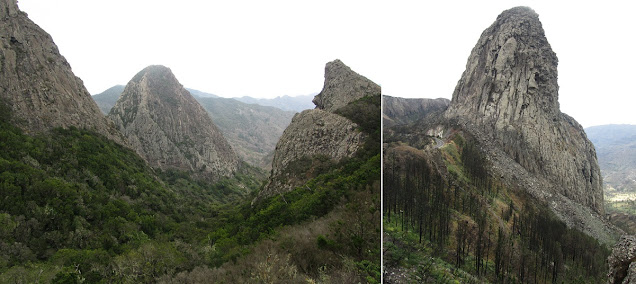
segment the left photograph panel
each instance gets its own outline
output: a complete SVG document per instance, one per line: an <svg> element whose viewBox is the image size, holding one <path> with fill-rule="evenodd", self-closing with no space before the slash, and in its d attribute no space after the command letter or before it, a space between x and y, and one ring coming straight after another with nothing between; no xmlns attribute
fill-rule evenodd
<svg viewBox="0 0 636 284"><path fill-rule="evenodd" d="M365 54L347 52L345 46L353 47L364 42L343 43L343 58L329 57L339 53L294 30L314 30L309 23L282 26L275 20L248 19L250 8L228 5L190 3L177 7L163 3L125 5L118 3L81 4L66 2L0 0L0 283L381 283L381 86L364 76ZM213 16L176 19L184 13ZM301 46L308 48L302 55L290 51ZM296 7L298 13L309 12L313 7ZM275 5L260 8L277 10Z"/></svg>

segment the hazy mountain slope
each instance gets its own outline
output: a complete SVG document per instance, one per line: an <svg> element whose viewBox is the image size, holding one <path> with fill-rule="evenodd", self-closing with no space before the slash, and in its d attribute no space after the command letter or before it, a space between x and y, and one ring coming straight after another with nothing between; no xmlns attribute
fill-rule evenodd
<svg viewBox="0 0 636 284"><path fill-rule="evenodd" d="M93 99L97 104L100 109L105 115L108 114L117 101L121 94L124 90L125 86L123 85L117 85L108 89L101 93L92 96Z"/></svg>
<svg viewBox="0 0 636 284"><path fill-rule="evenodd" d="M193 96L198 97L219 97L219 96L212 94L197 90L188 88L186 88Z"/></svg>
<svg viewBox="0 0 636 284"><path fill-rule="evenodd" d="M402 98L383 95L383 111L382 115L383 119L383 125L386 127L411 123L430 115L441 115L448 107L450 103L449 99L440 98L436 99L414 98Z"/></svg>
<svg viewBox="0 0 636 284"><path fill-rule="evenodd" d="M267 170L271 169L272 156L270 155L274 150L279 139L290 122L295 113L290 111L283 111L277 108L273 107L242 103L234 99L223 98L195 97L199 102L207 111L212 119L222 132L239 157L250 164Z"/></svg>
<svg viewBox="0 0 636 284"><path fill-rule="evenodd" d="M595 145L603 179L606 190L610 187L619 191L623 191L636 193L636 125L603 125L590 127L585 129L588 137Z"/></svg>
<svg viewBox="0 0 636 284"><path fill-rule="evenodd" d="M300 112L304 110L314 108L314 103L313 105L312 100L316 94L311 94L309 95L295 96L293 97L285 95L286 96L280 96L272 99L254 98L248 96L233 98L242 102L252 104L257 104L265 106L271 106L276 107L283 110L290 111Z"/></svg>

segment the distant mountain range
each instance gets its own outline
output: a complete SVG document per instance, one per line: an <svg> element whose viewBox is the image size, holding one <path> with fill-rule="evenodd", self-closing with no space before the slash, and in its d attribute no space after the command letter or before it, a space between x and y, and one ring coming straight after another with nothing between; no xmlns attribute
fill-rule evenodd
<svg viewBox="0 0 636 284"><path fill-rule="evenodd" d="M239 101L250 104L257 104L265 106L271 106L279 108L283 110L293 111L300 112L307 109L312 109L315 107L312 101L316 94L308 94L310 95L294 96L295 97L287 96L279 96L272 99L254 98L246 96L233 98Z"/></svg>
<svg viewBox="0 0 636 284"><path fill-rule="evenodd" d="M274 150L277 142L290 122L295 112L281 109L276 107L262 105L257 103L247 103L229 98L224 98L208 93L197 90L186 88L204 108L221 131L239 157L244 161L252 165L268 170L270 169ZM92 96L103 113L108 113L124 90L124 86L116 85L99 94ZM254 101L266 102L271 100L248 98ZM311 103L311 99L307 96L307 100ZM295 97L287 97L294 101ZM282 104L283 100L276 100Z"/></svg>
<svg viewBox="0 0 636 284"><path fill-rule="evenodd" d="M606 189L610 187L618 191L627 191L636 192L636 125L602 125L586 128L585 130L589 139L594 143L604 182Z"/></svg>

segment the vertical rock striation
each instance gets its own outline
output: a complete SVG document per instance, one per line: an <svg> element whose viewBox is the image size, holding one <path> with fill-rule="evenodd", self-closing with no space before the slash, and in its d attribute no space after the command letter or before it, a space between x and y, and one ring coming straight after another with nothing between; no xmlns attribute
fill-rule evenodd
<svg viewBox="0 0 636 284"><path fill-rule="evenodd" d="M123 137L104 116L99 109L84 86L82 81L74 75L69 64L59 52L51 36L30 20L25 13L20 11L15 0L0 0L0 100L11 108L13 122L27 133L42 133L56 127L66 128L71 126L90 129L118 142L123 143Z"/></svg>
<svg viewBox="0 0 636 284"><path fill-rule="evenodd" d="M591 209L602 215L604 211L601 175L593 145L587 138L583 129L575 120L560 111L558 99L557 68L558 61L547 40L537 14L532 9L525 7L517 7L502 12L491 26L482 33L481 37L469 56L466 68L454 91L451 103L445 114L445 118L468 121L486 133L490 133L505 153L530 173L544 178L554 184L557 193Z"/></svg>
<svg viewBox="0 0 636 284"><path fill-rule="evenodd" d="M223 176L230 176L237 170L238 162L236 155L226 140L203 108L177 80L169 68L162 66L150 66L137 73L126 86L122 94L108 115L120 130L128 139L132 147L154 167L164 170L177 170L190 172L199 178L211 180L215 180Z"/></svg>

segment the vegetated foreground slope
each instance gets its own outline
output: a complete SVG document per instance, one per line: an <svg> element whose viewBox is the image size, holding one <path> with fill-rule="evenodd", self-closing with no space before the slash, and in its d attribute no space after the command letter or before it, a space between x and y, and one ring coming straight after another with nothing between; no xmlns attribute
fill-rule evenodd
<svg viewBox="0 0 636 284"><path fill-rule="evenodd" d="M454 130L439 149L432 147L418 149L389 137L384 156L383 214L385 239L383 255L385 268L384 276L387 283L424 283L456 281L463 282L485 281L490 282L524 282L555 283L579 281L598 283L603 282L606 274L605 260L610 251L593 238L575 229L568 228L551 210L548 204L538 200L527 193L523 187L512 186L491 171L492 164L480 150L481 146L466 132ZM436 142L430 137L431 146Z"/></svg>
<svg viewBox="0 0 636 284"><path fill-rule="evenodd" d="M10 123L8 108L4 107L0 124L0 193L2 230L0 236L0 282L48 282L54 279L65 281L82 278L89 282L101 281L146 282L161 275L191 268L205 261L205 249L201 243L212 227L208 220L217 216L221 205L242 200L259 186L259 182L244 174L212 184L194 181L187 176L176 172L154 173L137 154L91 131L76 129L56 129L46 135L28 136Z"/></svg>
<svg viewBox="0 0 636 284"><path fill-rule="evenodd" d="M137 153L109 139L124 141L118 132L104 131L99 121L106 121L92 102L84 104L80 98L68 102L78 109L66 107L43 109L36 103L16 107L13 100L23 93L6 92L14 97L0 99L0 225L0 283L147 283L179 281L209 272L219 276L201 280L231 283L296 281L359 282L379 282L379 245L380 164L379 151L379 99L368 106L377 118L367 137L377 133L378 140L367 143L368 149L313 176L305 185L285 194L263 199L253 208L250 203L259 184L253 177L258 170L241 163L231 177L219 177L213 184L192 177L189 172L169 170L154 171ZM62 89L82 83L72 75L70 82L65 81L71 68L64 68L68 72L30 73L26 80L12 83L44 91L31 93L45 96L43 100L58 101L57 94L72 99L75 93L86 93L83 87L62 93L50 92L50 82L60 83ZM78 113L88 114L87 121L96 113L96 124L78 125L54 121L41 132L25 126L22 117L40 112L55 113L58 117L76 119ZM19 11L15 0L3 0L0 13L2 24L19 17L22 22L12 23L19 31L22 25L34 25ZM19 50L24 62L43 63L46 57ZM12 44L24 44L22 37L4 37ZM64 61L53 58L47 63L68 66ZM51 42L36 46L49 46L55 56L57 50ZM37 76L53 76L49 82ZM51 40L47 34L39 39Z"/></svg>
<svg viewBox="0 0 636 284"><path fill-rule="evenodd" d="M369 151L362 151L354 157L325 169L314 178L290 192L264 199L253 208L250 203L259 184L246 172L213 184L193 180L184 172L163 172L156 174L134 152L89 131L77 129L56 129L50 135L28 136L10 123L9 117L3 116L0 125L3 139L0 143L0 190L2 231L0 237L0 282L100 281L129 283L176 282L186 279L214 279L220 283L241 283L259 281L294 281L319 280L337 282L379 282L380 260L380 156L377 142L368 141ZM379 133L379 124L373 131ZM379 122L379 107L376 111Z"/></svg>

